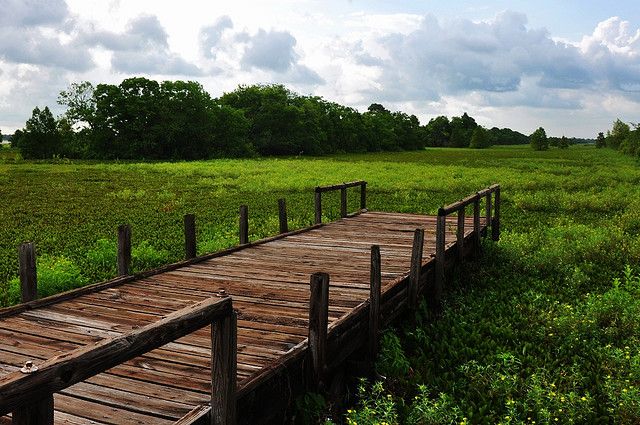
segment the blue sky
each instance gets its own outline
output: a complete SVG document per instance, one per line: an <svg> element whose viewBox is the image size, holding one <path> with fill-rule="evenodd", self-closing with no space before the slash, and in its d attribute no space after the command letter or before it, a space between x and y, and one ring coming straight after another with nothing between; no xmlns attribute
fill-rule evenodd
<svg viewBox="0 0 640 425"><path fill-rule="evenodd" d="M543 125L548 134L590 137L608 129L616 118L638 123L640 112L640 8L631 1L495 1L491 2L344 0L217 1L183 0L179 2L160 2L153 0L0 0L0 129L5 134L23 126L35 106L49 106L57 113L64 112L55 104L58 93L74 81L119 83L125 78L136 75L159 79L198 80L215 97L242 84L281 82L302 94L314 94L363 110L373 102L417 115L423 123L438 115L459 115L466 111L485 127L510 127L527 134Z"/></svg>

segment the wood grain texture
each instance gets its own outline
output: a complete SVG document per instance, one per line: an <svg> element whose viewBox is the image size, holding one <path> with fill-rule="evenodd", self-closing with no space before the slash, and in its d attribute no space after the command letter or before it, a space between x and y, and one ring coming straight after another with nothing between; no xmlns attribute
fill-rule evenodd
<svg viewBox="0 0 640 425"><path fill-rule="evenodd" d="M0 385L29 359L39 365L56 356L94 345L105 338L115 338L158 321L165 316L188 306L217 296L221 290L231 297L237 311L236 376L239 422L256 393L265 394L273 381L289 374L298 366L307 364L310 290L310 275L317 272L330 273L331 284L328 289L326 363L329 369L360 348L368 350L370 314L369 301L372 295L371 245L378 245L380 253L380 327L406 310L414 230L424 228L424 239L420 293L434 275L437 216L384 212L362 212L338 221L292 232L168 266L158 270L95 285L48 299L38 300L0 311ZM195 424L209 417L212 391L211 374L211 328L205 327L175 341L138 356L55 394L55 423L172 423L190 414ZM450 216L443 219L444 250L446 267L455 256L459 217ZM473 217L464 217L466 247L470 247L473 234ZM287 407L274 404L268 408L273 411ZM480 219L481 228L487 224L484 215Z"/></svg>

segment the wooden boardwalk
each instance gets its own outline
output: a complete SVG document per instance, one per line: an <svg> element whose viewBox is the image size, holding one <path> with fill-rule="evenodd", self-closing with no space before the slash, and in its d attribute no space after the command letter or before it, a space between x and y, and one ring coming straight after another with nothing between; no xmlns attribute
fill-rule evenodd
<svg viewBox="0 0 640 425"><path fill-rule="evenodd" d="M423 272L433 269L436 250L436 216L364 211L338 221L279 236L263 243L255 243L212 258L198 260L164 272L79 292L55 302L0 312L0 386L5 377L17 371L29 360L37 365L50 358L83 346L89 346L103 339L127 333L158 320L168 314L212 297L230 295L237 314L237 386L239 406L260 406L253 393L289 362L296 361L307 344L309 320L309 280L312 273L325 272L330 275L329 304L329 331L366 306L370 288L370 253L372 245L380 245L382 274L383 312L389 318L398 312L391 301L395 287L406 286L410 271L413 238L415 228L424 229L424 252L421 263ZM211 329L207 327L69 387L55 394L55 422L67 424L171 424L186 416L196 418L206 411L211 398ZM450 257L456 248L457 217L446 217L446 251ZM466 240L473 239L474 217L464 218ZM487 221L483 216L479 221L481 231L486 231ZM11 423L10 414L0 419L0 423Z"/></svg>

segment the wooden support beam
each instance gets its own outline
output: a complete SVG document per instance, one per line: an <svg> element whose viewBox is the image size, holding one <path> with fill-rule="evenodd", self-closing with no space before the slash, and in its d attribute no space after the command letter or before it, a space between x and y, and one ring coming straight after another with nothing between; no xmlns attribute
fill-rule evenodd
<svg viewBox="0 0 640 425"><path fill-rule="evenodd" d="M340 209L341 213L341 217L344 218L347 216L347 191L346 187L344 187L340 189L341 195L341 205Z"/></svg>
<svg viewBox="0 0 640 425"><path fill-rule="evenodd" d="M445 271L446 226L446 216L441 208L437 217L436 234L436 256L435 273L434 286L431 299L428 300L431 308L436 313L440 311L441 307L441 300L445 279Z"/></svg>
<svg viewBox="0 0 640 425"><path fill-rule="evenodd" d="M418 308L418 297L420 276L422 267L422 263L424 240L424 229L418 228L414 231L410 270L410 275L408 297L408 303L410 308L414 310Z"/></svg>
<svg viewBox="0 0 640 425"><path fill-rule="evenodd" d="M486 223L487 233L485 234L485 238L489 233L489 227L491 226L492 222L492 192L489 191L486 195L485 198L485 213Z"/></svg>
<svg viewBox="0 0 640 425"><path fill-rule="evenodd" d="M54 401L53 394L48 394L42 398L22 407L18 408L12 412L12 425L54 425Z"/></svg>
<svg viewBox="0 0 640 425"><path fill-rule="evenodd" d="M480 198L478 195L473 202L473 228L474 232L473 234L474 248L474 252L477 257L480 253L481 242L480 231Z"/></svg>
<svg viewBox="0 0 640 425"><path fill-rule="evenodd" d="M212 383L211 406L211 425L236 425L236 390L237 368L237 314L233 312L224 318L213 322L212 327L211 375Z"/></svg>
<svg viewBox="0 0 640 425"><path fill-rule="evenodd" d="M361 184L360 199L360 209L363 210L367 208L367 182L363 181Z"/></svg>
<svg viewBox="0 0 640 425"><path fill-rule="evenodd" d="M119 276L125 276L130 274L131 270L131 228L129 225L125 224L118 227L118 252L117 258L118 272Z"/></svg>
<svg viewBox="0 0 640 425"><path fill-rule="evenodd" d="M464 250L465 226L465 216L466 212L464 207L458 210L457 223L456 235L457 261L460 266L464 261L465 254Z"/></svg>
<svg viewBox="0 0 640 425"><path fill-rule="evenodd" d="M492 235L492 240L497 241L499 240L500 234L500 186L497 186L494 193L495 199L494 204L495 202L494 212L491 225Z"/></svg>
<svg viewBox="0 0 640 425"><path fill-rule="evenodd" d="M35 247L33 243L29 242L25 242L19 246L19 271L21 290L21 302L24 303L37 299L37 279L36 260Z"/></svg>
<svg viewBox="0 0 640 425"><path fill-rule="evenodd" d="M191 259L197 257L196 248L196 235L195 214L185 214L184 217L184 231L185 253L185 259Z"/></svg>
<svg viewBox="0 0 640 425"><path fill-rule="evenodd" d="M249 234L248 225L248 207L245 205L241 205L239 211L239 237L240 245L249 244L249 239L248 232Z"/></svg>
<svg viewBox="0 0 640 425"><path fill-rule="evenodd" d="M380 300L381 296L381 262L380 247L374 244L371 248L371 262L370 275L369 318L368 341L368 360L370 364L370 371L374 370L374 365L377 355L379 344Z"/></svg>
<svg viewBox="0 0 640 425"><path fill-rule="evenodd" d="M286 200L283 198L278 199L279 222L279 234L288 233L288 224L287 213Z"/></svg>
<svg viewBox="0 0 640 425"><path fill-rule="evenodd" d="M324 387L326 363L328 319L329 283L329 275L326 273L315 273L311 275L310 284L310 292L309 321L308 338L309 350L311 361L311 381L312 389L316 391L321 391Z"/></svg>
<svg viewBox="0 0 640 425"><path fill-rule="evenodd" d="M315 198L315 224L320 224L322 221L322 192L317 190L319 189L317 188L316 187Z"/></svg>

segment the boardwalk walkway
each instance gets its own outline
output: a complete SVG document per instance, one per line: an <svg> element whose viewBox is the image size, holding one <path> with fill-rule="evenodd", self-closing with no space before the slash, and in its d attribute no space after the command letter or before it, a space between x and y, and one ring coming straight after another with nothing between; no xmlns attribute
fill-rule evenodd
<svg viewBox="0 0 640 425"><path fill-rule="evenodd" d="M123 334L155 321L170 313L211 297L230 295L237 314L237 369L238 403L256 409L256 401L246 400L287 359L305 347L308 333L309 301L309 277L314 272L330 273L329 308L329 330L364 304L369 296L369 270L371 245L381 246L382 293L388 293L395 286L405 284L409 275L414 229L425 229L423 271L435 261L437 217L398 213L364 212L335 222L284 235L263 243L250 245L227 254L109 287L101 288L51 304L16 310L0 316L0 379L20 369L26 361L33 361L36 365L49 358L109 337ZM55 394L55 422L73 424L172 424L189 413L194 417L206 409L211 397L211 332L208 327L198 331L74 385ZM457 219L447 216L446 247L451 252L456 246ZM465 236L468 240L473 234L473 216L465 219ZM480 222L482 231L487 227L484 216ZM10 423L9 416L5 416L0 423Z"/></svg>

